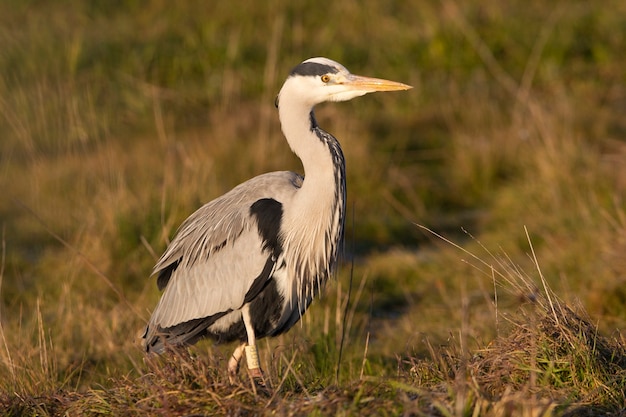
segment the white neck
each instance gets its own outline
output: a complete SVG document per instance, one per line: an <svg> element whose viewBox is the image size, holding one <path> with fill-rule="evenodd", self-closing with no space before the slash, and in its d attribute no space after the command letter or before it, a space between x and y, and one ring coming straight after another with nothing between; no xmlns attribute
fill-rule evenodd
<svg viewBox="0 0 626 417"><path fill-rule="evenodd" d="M297 278L292 293L297 298L300 305L309 304L303 300L312 298L330 275L335 263L342 233L345 202L345 181L343 156L336 140L329 135L320 138L312 128L311 114L314 103L302 102L303 95L292 89L288 81L284 86L279 99L279 114L282 130L292 150L302 161L305 177L302 187L295 195L291 205L284 212L284 238L285 252L295 257L287 262L293 270L290 275Z"/></svg>
<svg viewBox="0 0 626 417"><path fill-rule="evenodd" d="M332 160L327 147L317 136L311 128L311 120L312 106L302 105L302 102L291 103L287 100L281 99L279 110L279 116L283 133L293 152L299 157L302 162L305 175L305 182L311 182L320 179L328 180L333 178Z"/></svg>

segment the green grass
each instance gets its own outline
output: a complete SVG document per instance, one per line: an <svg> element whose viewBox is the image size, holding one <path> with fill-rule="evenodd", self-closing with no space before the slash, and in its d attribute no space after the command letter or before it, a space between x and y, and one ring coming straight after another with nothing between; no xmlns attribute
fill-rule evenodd
<svg viewBox="0 0 626 417"><path fill-rule="evenodd" d="M237 7L230 3L183 2L7 1L0 3L0 406L9 415L145 415L237 414L322 415L589 415L626 409L626 280L626 173L625 72L626 7L618 0L604 2L441 1L296 3L279 0ZM290 68L305 58L321 55L336 59L356 73L403 81L416 87L409 92L368 96L348 103L318 106L318 122L342 141L348 164L347 259L323 296L288 334L259 343L261 358L274 391L260 394L246 379L231 387L224 368L233 347L201 342L187 354L145 362L139 346L139 334L159 296L150 269L183 219L202 204L250 177L274 169L302 170L281 135L273 100Z"/></svg>

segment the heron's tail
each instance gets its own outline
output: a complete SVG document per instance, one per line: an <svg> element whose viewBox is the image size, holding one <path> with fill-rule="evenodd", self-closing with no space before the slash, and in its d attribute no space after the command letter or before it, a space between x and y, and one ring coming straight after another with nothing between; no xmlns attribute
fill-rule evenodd
<svg viewBox="0 0 626 417"><path fill-rule="evenodd" d="M148 324L142 338L142 344L146 353L152 353L161 354L168 348L174 348L193 344L202 338L207 336L207 329L218 317L214 316L187 321L171 327L163 328L157 325Z"/></svg>

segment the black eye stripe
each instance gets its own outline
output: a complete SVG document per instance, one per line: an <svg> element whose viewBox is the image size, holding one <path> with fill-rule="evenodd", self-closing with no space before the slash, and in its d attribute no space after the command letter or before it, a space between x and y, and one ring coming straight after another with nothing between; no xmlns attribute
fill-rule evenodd
<svg viewBox="0 0 626 417"><path fill-rule="evenodd" d="M336 73L339 71L334 67L314 62L306 62L298 65L291 70L290 76L298 75L305 76L319 76L330 73Z"/></svg>

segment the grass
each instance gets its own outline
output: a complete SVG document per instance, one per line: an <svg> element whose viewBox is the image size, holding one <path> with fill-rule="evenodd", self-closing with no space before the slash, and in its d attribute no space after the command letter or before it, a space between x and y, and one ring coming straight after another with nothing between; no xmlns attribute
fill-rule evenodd
<svg viewBox="0 0 626 417"><path fill-rule="evenodd" d="M8 0L0 4L0 226L0 405L7 415L490 415L590 415L623 413L626 406L626 291L626 203L623 45L626 34L624 4L614 0L602 6L586 2L446 1L294 3L278 0L242 7L198 2L19 2ZM137 339L159 295L149 271L182 220L200 205L261 171L301 168L284 143L272 103L285 74L300 60L317 55L330 56L355 72L407 82L416 88L405 94L374 95L348 103L319 106L318 122L342 141L348 164L349 212L345 262L324 295L288 334L260 343L260 354L273 389L270 393L256 392L243 373L239 384L229 385L224 366L232 348L203 342L182 355L145 361Z"/></svg>

